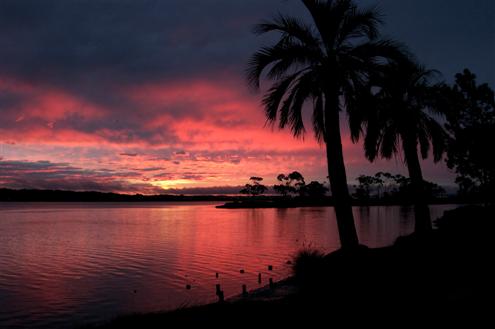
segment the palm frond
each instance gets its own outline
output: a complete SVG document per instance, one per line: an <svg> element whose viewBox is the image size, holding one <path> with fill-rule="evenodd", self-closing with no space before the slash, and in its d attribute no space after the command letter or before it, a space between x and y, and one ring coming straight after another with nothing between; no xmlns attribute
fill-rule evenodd
<svg viewBox="0 0 495 329"><path fill-rule="evenodd" d="M287 96L283 102L283 103L279 110L279 128L282 129L289 123L291 107L294 99L296 95L297 89L293 88L288 92Z"/></svg>
<svg viewBox="0 0 495 329"><path fill-rule="evenodd" d="M313 128L316 138L319 143L326 142L326 133L324 115L324 103L322 94L317 94L314 99L313 110Z"/></svg>
<svg viewBox="0 0 495 329"><path fill-rule="evenodd" d="M317 30L320 35L323 44L327 51L332 49L335 46L336 42L342 22L346 16L347 13L356 6L349 0L333 0L329 1L309 0L303 0L303 2L312 17Z"/></svg>
<svg viewBox="0 0 495 329"><path fill-rule="evenodd" d="M318 84L317 79L315 72L308 72L301 76L296 85L292 88L295 90L295 94L292 105L290 109L289 121L291 125L291 129L295 137L299 137L304 135L305 129L303 120L302 115L304 103L311 97L316 94L315 92L315 88Z"/></svg>
<svg viewBox="0 0 495 329"><path fill-rule="evenodd" d="M424 124L424 122L422 122L422 123L417 131L417 137L419 144L420 152L422 159L426 159L430 150L430 142L429 135L427 129Z"/></svg>
<svg viewBox="0 0 495 329"><path fill-rule="evenodd" d="M265 21L255 26L253 32L258 35L274 31L280 32L283 34L282 39L297 39L301 44L318 49L320 48L320 41L313 31L313 29L305 23L296 18L288 16L284 16L280 13L276 17L269 21Z"/></svg>
<svg viewBox="0 0 495 329"><path fill-rule="evenodd" d="M393 155L398 153L398 133L396 128L392 125L387 125L382 134L382 137L380 149L380 154L382 158L388 159L392 158Z"/></svg>
<svg viewBox="0 0 495 329"><path fill-rule="evenodd" d="M350 79L353 83L348 82L343 84L343 91L345 95L346 108L351 136L351 140L355 143L359 141L360 136L364 133L363 129L363 125L367 120L370 111L376 111L373 97L369 88L360 84L365 82L356 76L354 79Z"/></svg>
<svg viewBox="0 0 495 329"><path fill-rule="evenodd" d="M250 57L246 71L248 84L255 89L259 89L261 77L265 69L273 65L272 69L268 72L268 77L275 79L279 77L292 67L304 66L313 63L319 59L314 57L315 53L308 48L298 44L287 42L280 42L275 45L270 47L263 47L253 55Z"/></svg>
<svg viewBox="0 0 495 329"><path fill-rule="evenodd" d="M368 39L373 40L377 38L379 33L378 28L382 23L382 14L377 6L364 10L358 10L356 7L350 10L351 13L344 19L342 24L337 42L341 44L351 39L367 37Z"/></svg>
<svg viewBox="0 0 495 329"><path fill-rule="evenodd" d="M266 116L268 122L272 124L276 121L279 108L283 98L290 89L291 83L292 85L299 74L299 71L298 73L290 75L282 79L275 84L268 90L266 94L263 98L262 103L264 107Z"/></svg>
<svg viewBox="0 0 495 329"><path fill-rule="evenodd" d="M412 56L405 45L397 41L390 39L383 39L379 40L362 43L354 47L349 48L348 55L364 62L374 63L391 62L397 62L408 61Z"/></svg>
<svg viewBox="0 0 495 329"><path fill-rule="evenodd" d="M441 160L446 150L446 144L448 136L443 128L435 119L430 117L426 122L426 126L430 141L432 146L433 154L433 158L436 163Z"/></svg>
<svg viewBox="0 0 495 329"><path fill-rule="evenodd" d="M363 146L364 146L365 156L371 162L375 160L378 156L381 143L382 139L380 127L375 120L368 120L365 125L365 134Z"/></svg>

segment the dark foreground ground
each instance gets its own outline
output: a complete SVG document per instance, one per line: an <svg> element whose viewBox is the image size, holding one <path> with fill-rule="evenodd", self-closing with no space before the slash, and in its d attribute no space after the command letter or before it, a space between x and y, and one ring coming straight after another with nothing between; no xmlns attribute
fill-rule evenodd
<svg viewBox="0 0 495 329"><path fill-rule="evenodd" d="M225 328L248 327L254 328L307 327L387 327L442 328L446 327L465 328L494 328L495 319L495 272L493 268L495 261L493 243L495 216L495 207L481 207L469 206L448 212L438 223L439 229L424 237L412 236L402 237L391 247L375 249L363 247L351 252L337 251L325 256L309 251L303 252L295 262L295 276L273 290L235 301L183 309L174 312L123 316L98 328L171 328L184 327ZM283 294L279 291L297 291Z"/></svg>

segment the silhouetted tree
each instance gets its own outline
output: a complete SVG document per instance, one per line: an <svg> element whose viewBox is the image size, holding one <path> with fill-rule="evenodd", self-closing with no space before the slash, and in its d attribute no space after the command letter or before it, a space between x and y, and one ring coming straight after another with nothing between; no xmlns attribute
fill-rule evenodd
<svg viewBox="0 0 495 329"><path fill-rule="evenodd" d="M280 33L280 39L272 46L264 47L252 56L247 70L249 82L255 89L259 89L261 77L266 70L266 78L274 82L263 98L267 120L273 124L278 121L280 129L289 126L296 137L303 135L305 131L302 112L305 103L310 100L313 111L313 126L316 138L326 144L326 149L331 191L335 202L335 209L342 248L358 246L358 240L353 217L342 150L340 127L340 111L344 108L349 109L354 101L358 87L364 83L370 71L376 70L384 59L403 56L397 44L388 40L378 40L378 27L380 23L380 16L376 9L360 10L352 0L302 0L311 16L313 25L309 25L296 18L281 15L270 21L264 22L256 26L255 33L262 34L275 31Z"/></svg>
<svg viewBox="0 0 495 329"><path fill-rule="evenodd" d="M312 181L308 184L303 186L302 185L299 192L301 196L308 197L315 199L319 199L323 198L326 194L328 190L328 188L324 186L325 185L321 183L316 181Z"/></svg>
<svg viewBox="0 0 495 329"><path fill-rule="evenodd" d="M356 140L363 131L365 135L364 144L366 157L371 161L375 160L378 156L388 159L402 151L408 170L414 192L415 218L415 232L419 233L430 230L432 226L425 191L425 186L418 154L418 150L423 159L427 158L431 145L433 150L434 160L439 162L445 150L445 133L441 125L433 117L440 115L433 96L440 87L431 83L431 79L435 76L436 72L431 70L427 70L411 59L389 64L381 75L377 76L369 88L369 97L360 99L366 102L371 110L362 116L364 130L354 129L351 133Z"/></svg>
<svg viewBox="0 0 495 329"><path fill-rule="evenodd" d="M448 144L446 161L449 168L454 169L457 174L457 181L461 194L480 194L485 198L495 198L495 158L491 152L487 151L487 142L495 141L495 102L494 91L486 84L477 85L475 75L466 69L462 73L456 74L456 82L452 87L446 86L443 91L444 109L447 121L445 127L451 138Z"/></svg>
<svg viewBox="0 0 495 329"><path fill-rule="evenodd" d="M415 201L415 189L410 178L398 175L397 180L398 188L393 195L400 201L405 202ZM440 198L445 197L445 189L439 185L435 183L427 181L423 181L423 198L426 200L434 200Z"/></svg>
<svg viewBox="0 0 495 329"><path fill-rule="evenodd" d="M254 176L250 178L251 183L246 184L244 188L239 192L242 194L248 194L254 197L255 196L263 194L267 189L267 187L261 184L262 179L264 178Z"/></svg>
<svg viewBox="0 0 495 329"><path fill-rule="evenodd" d="M369 201L371 197L371 193L372 185L374 181L374 177L365 175L360 175L360 176L356 178L359 184L359 185L355 186L355 191L352 195L357 199L361 201Z"/></svg>
<svg viewBox="0 0 495 329"><path fill-rule="evenodd" d="M287 175L283 174L279 174L276 179L282 184L277 184L273 186L273 189L280 194L285 197L290 196L288 195L299 193L300 190L305 184L304 178L299 172L295 171Z"/></svg>
<svg viewBox="0 0 495 329"><path fill-rule="evenodd" d="M392 200L397 202L406 203L414 202L415 198L415 190L411 179L399 174L395 175L385 172L378 172L373 176L361 175L357 178L359 185L355 186L355 191L353 195L356 199L366 202L373 198L381 200ZM435 183L427 181L423 181L423 188L424 198L427 200L433 200L446 196L445 189ZM384 188L384 192L380 194L380 190Z"/></svg>
<svg viewBox="0 0 495 329"><path fill-rule="evenodd" d="M395 181L397 187L393 190L392 196L402 202L414 202L415 198L415 188L410 178L400 175L394 175L393 178ZM423 196L425 200L432 200L440 198L445 197L446 193L445 189L435 183L427 181L423 181Z"/></svg>
<svg viewBox="0 0 495 329"><path fill-rule="evenodd" d="M382 190L385 186L386 190L385 192L387 196L390 191L390 182L394 176L389 173L382 172L378 172L373 176L361 175L356 178L359 184L360 185L355 186L355 191L353 196L359 200L364 201L369 200L374 197L378 199L382 198ZM374 191L377 194L373 195Z"/></svg>
<svg viewBox="0 0 495 329"><path fill-rule="evenodd" d="M387 172L379 172L375 174L375 177L379 177L381 181L381 188L383 188L383 191L381 197L383 198L387 198L392 194L395 192L396 185L395 184L395 177L397 176Z"/></svg>

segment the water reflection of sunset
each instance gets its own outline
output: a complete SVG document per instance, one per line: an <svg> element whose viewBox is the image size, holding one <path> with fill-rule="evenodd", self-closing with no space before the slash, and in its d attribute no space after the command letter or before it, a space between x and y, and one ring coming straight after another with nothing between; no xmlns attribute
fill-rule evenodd
<svg viewBox="0 0 495 329"><path fill-rule="evenodd" d="M147 203L124 206L117 204L35 204L22 208L1 208L0 237L0 301L4 307L0 312L0 321L15 322L15 316L30 311L29 321L48 323L81 316L80 321L85 320L85 315L91 314L94 319L103 319L119 313L154 311L176 307L185 303L197 303L215 300L214 288L219 282L227 297L240 293L243 283L250 289L258 288L257 274L262 273L262 285L266 284L269 278L280 279L290 274L290 267L287 263L297 250L305 246L319 247L324 250L335 250L339 245L332 208L264 209L225 210L215 208L213 204L159 204ZM410 217L404 217L397 206L389 209L374 208L369 212L355 210L358 232L362 241L371 246L387 245L399 234L406 234L412 230ZM389 220L398 216L403 221ZM268 265L273 265L273 271L268 271ZM191 290L184 289L190 283Z"/></svg>

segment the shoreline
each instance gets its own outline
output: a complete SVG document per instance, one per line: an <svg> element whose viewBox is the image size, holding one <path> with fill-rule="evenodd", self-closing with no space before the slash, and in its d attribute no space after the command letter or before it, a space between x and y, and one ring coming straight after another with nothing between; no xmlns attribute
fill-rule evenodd
<svg viewBox="0 0 495 329"><path fill-rule="evenodd" d="M278 208L282 209L287 208L320 207L333 207L335 203L326 201L308 202L294 200L293 202L287 201L272 201L274 200L260 201L242 200L240 201L236 201L228 202L215 207L219 209L253 209L274 208ZM376 200L378 201L364 203L355 201L352 202L352 207L362 207L385 206L393 206L412 207L413 203L395 202L384 201ZM428 203L428 205L450 205L448 204L466 205L470 204L477 205L481 203L475 202L458 202L455 200L439 200Z"/></svg>
<svg viewBox="0 0 495 329"><path fill-rule="evenodd" d="M225 302L230 303L234 303L242 301L270 301L288 297L297 293L298 291L297 285L295 283L295 278L293 275L277 281L273 282L273 285L268 284L264 286L248 291L246 296L239 294L226 299Z"/></svg>
<svg viewBox="0 0 495 329"><path fill-rule="evenodd" d="M83 192L56 190L19 190L0 188L0 202L9 203L36 202L34 203L48 202L66 202L97 203L102 202L125 203L182 202L223 202L224 204L219 207L232 209L239 208L278 208L311 207L317 206L325 207L333 205L333 199L329 196L317 198L301 197L286 198L276 195L266 195L254 197L226 194L200 195L183 195L171 194L153 195L106 193L90 191ZM362 200L352 199L352 206L371 206L378 205L382 206L395 205L412 205L411 201L405 199L388 198L384 199L378 199ZM469 198L463 198L456 196L449 196L444 198L437 198L429 200L429 204L473 204L482 203L484 200L477 200Z"/></svg>

